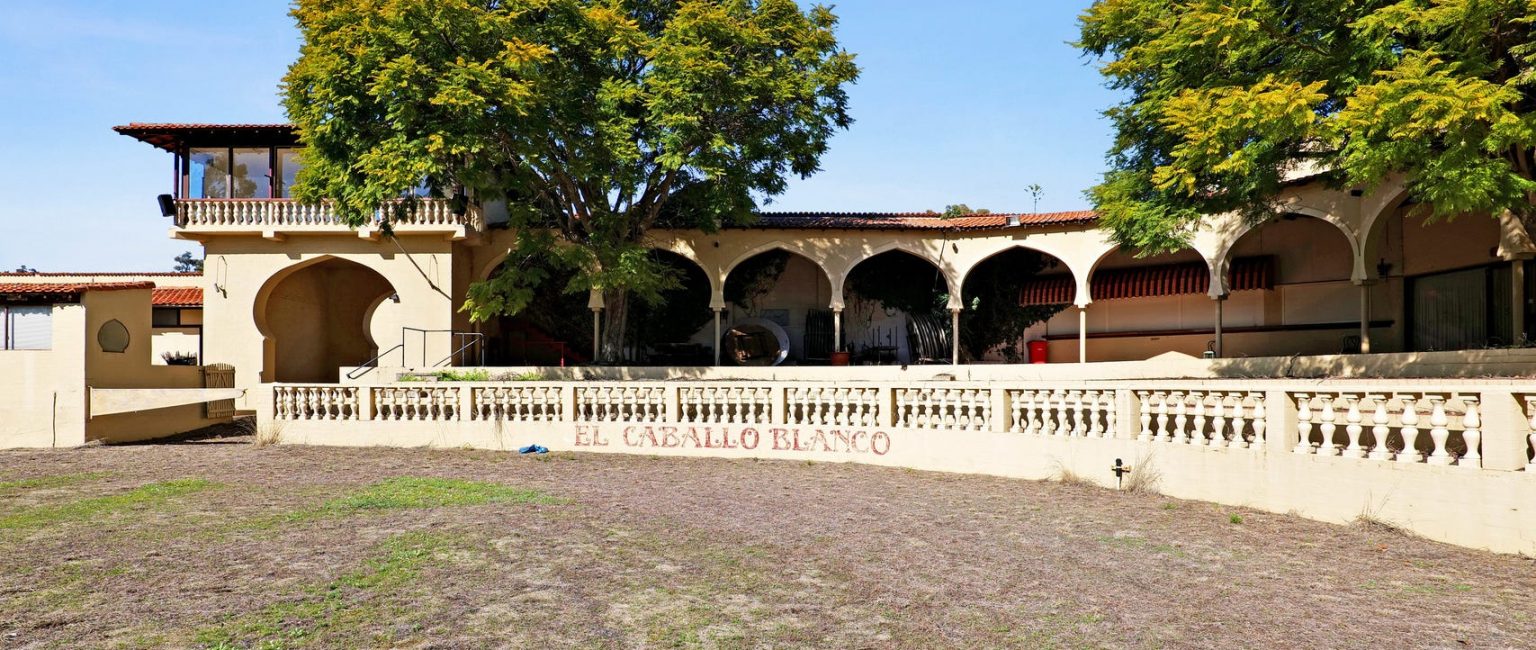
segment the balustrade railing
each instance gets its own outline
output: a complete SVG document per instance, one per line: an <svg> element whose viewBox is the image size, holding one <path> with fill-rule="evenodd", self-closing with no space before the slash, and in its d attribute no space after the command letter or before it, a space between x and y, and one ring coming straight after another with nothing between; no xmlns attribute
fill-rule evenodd
<svg viewBox="0 0 1536 650"><path fill-rule="evenodd" d="M895 392L898 425L905 428L963 430L979 431L990 430L992 421L991 390L970 388L961 389L941 388L897 388Z"/></svg>
<svg viewBox="0 0 1536 650"><path fill-rule="evenodd" d="M358 420L361 416L359 397L360 388L354 387L328 386L291 386L281 385L274 388L274 411L278 420Z"/></svg>
<svg viewBox="0 0 1536 650"><path fill-rule="evenodd" d="M1455 465L1475 468L1481 466L1482 423L1479 409L1480 397L1475 394L1458 392L1342 390L1338 391L1306 391L1289 393L1296 405L1298 437L1294 453L1408 463L1426 463L1432 465Z"/></svg>
<svg viewBox="0 0 1536 650"><path fill-rule="evenodd" d="M875 426L879 421L881 410L878 388L820 386L807 386L795 384L787 388L786 424L820 426Z"/></svg>
<svg viewBox="0 0 1536 650"><path fill-rule="evenodd" d="M556 386L535 386L484 386L472 388L473 407L470 411L471 419L489 421L534 422L560 422L564 416L564 388Z"/></svg>
<svg viewBox="0 0 1536 650"><path fill-rule="evenodd" d="M646 386L640 387L621 385L582 387L577 389L577 408L575 420L581 422L663 422L666 414L666 389L661 386Z"/></svg>
<svg viewBox="0 0 1536 650"><path fill-rule="evenodd" d="M1138 422L1136 440L1220 449L1251 449L1261 451L1265 449L1267 418L1270 407L1263 391L1224 390L1136 390Z"/></svg>
<svg viewBox="0 0 1536 650"><path fill-rule="evenodd" d="M773 389L765 387L683 386L680 390L679 400L680 420L685 423L726 424L768 424L771 420L773 401Z"/></svg>
<svg viewBox="0 0 1536 650"><path fill-rule="evenodd" d="M371 389L375 419L385 421L449 421L461 419L460 401L460 387L454 386L392 386L388 387L375 387Z"/></svg>
<svg viewBox="0 0 1536 650"><path fill-rule="evenodd" d="M295 227L346 227L330 203L308 204L286 199L194 199L177 201L177 225L184 228L217 227L277 229ZM396 225L449 227L464 226L479 229L478 211L472 205L462 214L455 213L452 202L442 199L421 199L409 201L393 201L385 204L373 213L370 223L377 224L387 221Z"/></svg>
<svg viewBox="0 0 1536 650"><path fill-rule="evenodd" d="M1117 438L1118 416L1116 412L1115 390L1051 389L1009 390L1009 401L1011 409L1010 431L1030 435L1062 437Z"/></svg>
<svg viewBox="0 0 1536 650"><path fill-rule="evenodd" d="M616 422L899 429L1005 433L1040 437L1131 440L1147 444L1254 453L1288 450L1291 454L1379 462L1483 468L1485 455L1485 414L1492 398L1499 428L1496 469L1536 471L1536 392L1476 385L1383 383L1351 385L1276 383L1137 381L1048 385L964 384L952 381L854 385L813 382L573 382L396 384L367 386L273 385L272 414L281 421L355 421Z"/></svg>

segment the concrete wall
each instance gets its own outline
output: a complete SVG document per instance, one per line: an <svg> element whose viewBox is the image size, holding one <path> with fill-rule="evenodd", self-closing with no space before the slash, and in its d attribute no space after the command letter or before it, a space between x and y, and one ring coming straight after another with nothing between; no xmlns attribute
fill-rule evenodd
<svg viewBox="0 0 1536 650"><path fill-rule="evenodd" d="M52 307L52 342L50 350L22 351L0 351L0 448L73 446L85 443L85 424L87 413L85 373L86 361L86 307L78 304L63 304Z"/></svg>
<svg viewBox="0 0 1536 650"><path fill-rule="evenodd" d="M150 289L119 291L86 291L78 304L54 305L52 350L40 351L0 351L0 448L76 446L90 441L123 442L156 438L197 429L222 421L206 419L202 403L135 413L91 416L88 388L133 389L202 388L201 367L152 365L151 360L155 339L151 325ZM114 319L128 329L129 345L121 352L106 352L97 340L102 327Z"/></svg>
<svg viewBox="0 0 1536 650"><path fill-rule="evenodd" d="M332 376L339 365L368 360L358 336L372 336L372 347L382 352L400 343L402 325L440 331L454 328L463 294L454 295L454 243L440 237L417 236L375 240L349 233L266 238L229 236L209 238L204 245L207 252L204 291L204 364L227 363L237 367L236 387L248 388L274 378L283 364L299 364L300 372ZM400 299L399 303L378 300L382 285L370 273L299 275L306 268L331 260L353 262L378 275ZM417 337L408 341L409 359L425 356L434 361L449 355L448 335L432 335L423 346ZM327 323L328 313L346 317L347 323ZM328 304L323 314L311 310L322 301ZM354 322L353 315L367 320L366 328ZM290 277L299 277L292 287L285 286ZM331 308L332 298L346 302ZM279 330L291 333L278 341ZM273 316L272 322L257 321Z"/></svg>
<svg viewBox="0 0 1536 650"><path fill-rule="evenodd" d="M846 382L832 383L745 384L680 382L610 384L535 382L334 387L262 386L260 417L281 431L283 443L353 446L471 447L508 451L533 443L558 451L858 463L1041 480L1071 473L1108 488L1116 484L1110 469L1118 458L1133 466L1134 475L1162 494L1348 523L1363 515L1439 541L1509 553L1536 553L1536 466L1529 459L1526 386L1503 382L1213 382L1209 381L1047 384ZM1447 411L1480 408L1480 418L1443 420L1438 401L1424 427L1449 427L1447 435L1473 439L1461 432L1478 425L1480 458L1445 459L1443 465L1405 458L1367 458L1363 446L1357 456L1296 451L1303 430L1316 439L1319 422L1339 423L1333 441L1362 413L1342 409L1372 395L1418 400L1415 410L1427 416L1432 395L1447 402ZM1266 404L1262 417L1252 406L1221 411L1150 408L1166 395L1207 402L1225 395L1224 404ZM1329 409L1300 414L1298 405L1304 397ZM1170 426L1198 437L1196 444L1170 432ZM1403 427L1395 413L1382 422ZM718 410L689 409L712 402ZM299 390L301 399L282 397Z"/></svg>

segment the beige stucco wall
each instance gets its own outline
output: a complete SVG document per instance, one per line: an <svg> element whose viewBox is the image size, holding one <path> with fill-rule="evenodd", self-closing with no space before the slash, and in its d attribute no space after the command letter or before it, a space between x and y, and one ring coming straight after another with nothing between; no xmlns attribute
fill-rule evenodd
<svg viewBox="0 0 1536 650"><path fill-rule="evenodd" d="M0 351L0 448L73 446L85 443L86 398L85 393L85 353L86 308L78 304L63 304L52 307L52 341L50 350L22 351Z"/></svg>
<svg viewBox="0 0 1536 650"><path fill-rule="evenodd" d="M93 416L90 412L89 388L131 389L202 388L201 368L186 366L157 366L150 363L155 341L151 324L150 289L118 291L87 291L77 304L61 304L53 306L51 351L0 351L0 447L69 447L90 441L123 442L156 438L201 428L218 421L206 419L202 403L135 413ZM113 320L123 323L129 333L129 346L121 353L105 352L96 338L103 325Z"/></svg>
<svg viewBox="0 0 1536 650"><path fill-rule="evenodd" d="M236 387L247 388L259 384L263 377L272 378L283 354L324 356L328 374L335 372L341 352L318 354L322 350L356 344L338 340L335 346L317 344L317 340L272 341L257 320L274 301L278 305L271 314L281 321L300 326L313 322L315 335L323 339L344 328L323 326L324 314L313 313L313 309L334 298L368 302L360 308L378 307L368 314L368 331L380 353L400 343L402 326L433 330L453 329L462 294L450 294L455 285L453 243L442 237L418 236L372 240L353 234L295 236L278 240L247 236L211 237L204 244L207 254L204 281L204 363L227 363L237 367ZM377 301L375 281L369 279L362 292L341 291L359 278L372 278L371 274L335 275L319 279L298 275L304 268L333 259L354 262L378 274L400 298L400 302ZM424 355L434 362L449 354L447 335L427 336ZM423 348L419 338L411 337L407 350L411 358L421 359ZM335 313L354 313L357 304L340 305ZM283 287L289 276L300 276L299 287Z"/></svg>
<svg viewBox="0 0 1536 650"><path fill-rule="evenodd" d="M1136 384L1134 390L1225 390L1267 391L1266 441L1254 449L1225 448L1137 440L1131 389L1121 388L1115 397L1118 424L1109 438L1047 436L1004 432L995 414L988 431L907 428L890 425L891 419L864 425L815 425L774 420L759 424L702 424L670 420L587 422L529 422L424 416L416 421L286 419L278 422L283 443L349 446L470 447L506 451L535 443L557 451L857 463L935 471L984 474L1037 480L1059 478L1067 472L1108 488L1116 483L1110 468L1121 458L1162 494L1346 523L1364 514L1436 540L1508 553L1536 553L1536 510L1526 506L1536 499L1536 482L1525 467L1527 426L1509 392L1517 386L1504 382L1445 382L1445 391L1485 390L1482 446L1485 465L1445 467L1292 453L1297 441L1296 415L1286 391L1327 389L1315 382L1228 383L1188 381L1175 384ZM271 386L262 386L258 400L262 421L275 421ZM995 391L997 384L948 384L931 386ZM1401 383L1382 382L1381 386L1352 388L1357 391L1409 389ZM1109 384L1092 383L1052 388L1106 390ZM468 405L469 384L457 384L459 405ZM875 383L856 387L913 388Z"/></svg>

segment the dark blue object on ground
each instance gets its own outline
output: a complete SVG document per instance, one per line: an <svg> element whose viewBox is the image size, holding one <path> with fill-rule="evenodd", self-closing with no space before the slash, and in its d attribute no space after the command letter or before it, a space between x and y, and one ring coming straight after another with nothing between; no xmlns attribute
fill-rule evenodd
<svg viewBox="0 0 1536 650"><path fill-rule="evenodd" d="M542 454L549 453L549 449L543 446L535 444L531 444L519 449L519 453L524 454Z"/></svg>

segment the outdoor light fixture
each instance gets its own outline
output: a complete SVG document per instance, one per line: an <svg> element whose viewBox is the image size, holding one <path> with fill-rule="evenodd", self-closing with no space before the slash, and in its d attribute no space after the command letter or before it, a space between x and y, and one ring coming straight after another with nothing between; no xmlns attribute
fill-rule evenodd
<svg viewBox="0 0 1536 650"><path fill-rule="evenodd" d="M1123 476L1130 474L1132 470L1131 466L1123 464L1122 459L1116 457L1112 471L1117 479L1117 489L1123 489Z"/></svg>
<svg viewBox="0 0 1536 650"><path fill-rule="evenodd" d="M1383 257L1376 266L1379 277L1384 278L1388 277L1393 267L1393 264L1389 262Z"/></svg>
<svg viewBox="0 0 1536 650"><path fill-rule="evenodd" d="M174 198L171 194L159 194L157 200L160 210L163 217L173 217L176 213Z"/></svg>

